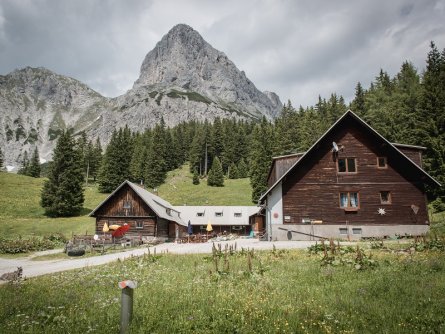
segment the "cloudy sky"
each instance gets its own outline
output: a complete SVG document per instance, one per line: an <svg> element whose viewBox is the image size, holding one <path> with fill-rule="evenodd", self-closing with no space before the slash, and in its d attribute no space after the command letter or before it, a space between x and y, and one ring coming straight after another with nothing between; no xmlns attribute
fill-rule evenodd
<svg viewBox="0 0 445 334"><path fill-rule="evenodd" d="M424 69L430 41L434 41L440 50L445 49L445 0L325 0L142 0L0 0L0 74L6 74L18 68L43 66L58 73L78 79L105 96L115 97L130 89L139 75L140 66L145 56L171 27L179 23L186 23L199 32L212 46L226 54L255 84L261 90L275 91L284 102L290 99L295 106L315 104L319 95L326 98L334 91L348 101L353 97L355 84L359 81L367 88L382 67L392 76L397 73L403 61L411 61L420 72Z"/></svg>

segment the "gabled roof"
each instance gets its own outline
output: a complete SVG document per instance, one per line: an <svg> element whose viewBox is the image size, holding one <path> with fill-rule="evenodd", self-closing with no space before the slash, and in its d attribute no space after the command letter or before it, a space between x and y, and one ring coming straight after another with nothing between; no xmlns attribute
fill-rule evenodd
<svg viewBox="0 0 445 334"><path fill-rule="evenodd" d="M391 148L401 157L406 160L408 164L409 164L416 169L423 175L427 177L432 183L440 187L442 185L420 167L397 148L396 145L400 147L403 145L401 144L394 144L390 142L382 136L375 130L352 111L350 109L344 114L321 136L303 155L299 160L294 163L294 165L285 172L260 198L261 203L271 191L293 170L305 161L310 153L315 150L318 144L326 137L334 131L348 118L352 118L357 121L367 129L375 136L382 140ZM418 149L423 147L413 146L409 145Z"/></svg>
<svg viewBox="0 0 445 334"><path fill-rule="evenodd" d="M136 192L141 199L155 212L157 216L163 218L167 220L172 221L184 226L187 226L180 217L180 213L176 210L175 210L171 204L158 196L151 193L145 189L127 180L118 187L100 204L88 215L94 217L96 212L115 194L125 185L127 185ZM166 212L169 211L170 215Z"/></svg>

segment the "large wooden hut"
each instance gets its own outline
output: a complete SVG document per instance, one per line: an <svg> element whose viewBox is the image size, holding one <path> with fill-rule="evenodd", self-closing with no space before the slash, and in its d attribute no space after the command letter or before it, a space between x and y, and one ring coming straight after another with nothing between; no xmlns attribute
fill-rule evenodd
<svg viewBox="0 0 445 334"><path fill-rule="evenodd" d="M423 170L421 157L424 147L391 143L383 137L351 111L347 111L305 154L297 154L274 159L269 175L269 190L259 199L265 210L268 240L295 240L316 239L320 237L333 238L356 239L366 237L381 237L410 234L419 235L428 232L429 220L425 190L426 186L437 187L442 186Z"/></svg>
<svg viewBox="0 0 445 334"><path fill-rule="evenodd" d="M186 232L187 227L182 220L179 213L166 201L143 188L129 181L125 181L89 214L96 219L96 234L102 234L105 222L108 226L115 225L120 225L129 224L130 228L127 234L140 236L143 238L159 238L163 240L170 239L176 239Z"/></svg>

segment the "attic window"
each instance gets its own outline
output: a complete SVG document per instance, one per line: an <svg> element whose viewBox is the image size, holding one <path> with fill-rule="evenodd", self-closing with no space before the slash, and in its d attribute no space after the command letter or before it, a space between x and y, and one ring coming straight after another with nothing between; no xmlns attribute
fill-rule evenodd
<svg viewBox="0 0 445 334"><path fill-rule="evenodd" d="M242 217L242 213L240 212L235 212L234 215L234 217Z"/></svg>
<svg viewBox="0 0 445 334"><path fill-rule="evenodd" d="M337 160L337 164L338 172L341 173L354 173L357 171L356 168L356 159L354 158L340 158Z"/></svg>
<svg viewBox="0 0 445 334"><path fill-rule="evenodd" d="M204 212L197 212L196 216L197 214L197 217L204 217Z"/></svg>
<svg viewBox="0 0 445 334"><path fill-rule="evenodd" d="M130 201L123 201L123 208L126 209L131 209L132 205L132 202Z"/></svg>
<svg viewBox="0 0 445 334"><path fill-rule="evenodd" d="M380 191L380 196L381 204L391 204L391 195L390 191Z"/></svg>
<svg viewBox="0 0 445 334"><path fill-rule="evenodd" d="M223 216L223 212L215 212L215 217L222 217Z"/></svg>
<svg viewBox="0 0 445 334"><path fill-rule="evenodd" d="M378 168L387 168L387 158L385 157L379 157L378 156L377 161Z"/></svg>

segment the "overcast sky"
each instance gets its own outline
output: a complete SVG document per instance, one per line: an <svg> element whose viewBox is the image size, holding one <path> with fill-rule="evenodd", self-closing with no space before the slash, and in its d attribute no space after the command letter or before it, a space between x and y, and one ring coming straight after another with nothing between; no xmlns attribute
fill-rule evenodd
<svg viewBox="0 0 445 334"><path fill-rule="evenodd" d="M259 89L277 92L283 102L290 99L294 105L314 105L319 95L328 98L333 91L349 100L354 96L354 87L359 80L366 88L382 68L392 76L398 72L404 60L411 61L420 72L424 69L430 41L434 41L441 51L445 46L445 0L352 0L346 1L282 0L104 0L0 0L0 74L6 74L18 68L43 66L58 73L78 79L105 96L115 97L126 92L137 78L144 57L173 26L184 22L199 32L207 42L227 55Z"/></svg>

